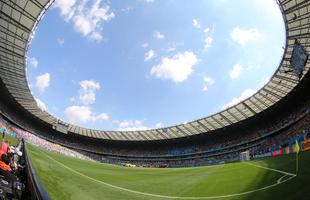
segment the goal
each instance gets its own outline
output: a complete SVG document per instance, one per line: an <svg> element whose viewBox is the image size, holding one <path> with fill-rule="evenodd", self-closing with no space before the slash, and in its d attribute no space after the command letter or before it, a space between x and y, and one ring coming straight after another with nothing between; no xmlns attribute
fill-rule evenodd
<svg viewBox="0 0 310 200"><path fill-rule="evenodd" d="M241 161L245 161L250 160L250 152L248 151L243 151L245 152L241 152L240 155L240 159Z"/></svg>

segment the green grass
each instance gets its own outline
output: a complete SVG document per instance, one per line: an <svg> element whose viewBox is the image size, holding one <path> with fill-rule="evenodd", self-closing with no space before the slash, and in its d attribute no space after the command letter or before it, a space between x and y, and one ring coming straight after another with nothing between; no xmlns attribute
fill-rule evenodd
<svg viewBox="0 0 310 200"><path fill-rule="evenodd" d="M38 174L44 186L52 199L59 200L69 199L80 200L143 200L151 200L170 199L168 198L149 196L126 191L106 185L105 183L135 191L159 195L183 197L195 197L218 196L240 193L262 188L276 183L283 174L276 172L241 163L235 163L202 167L188 168L163 169L147 168L130 168L104 164L72 158L53 153L31 145L27 145L30 156ZM305 199L309 199L310 171L310 152L303 152L300 156L300 168L298 176L288 181L271 188L264 190L240 196L221 198L222 199L259 200L277 199L286 200ZM295 171L295 155L290 155L277 158L271 158L255 160L250 162L259 165L294 173Z"/></svg>

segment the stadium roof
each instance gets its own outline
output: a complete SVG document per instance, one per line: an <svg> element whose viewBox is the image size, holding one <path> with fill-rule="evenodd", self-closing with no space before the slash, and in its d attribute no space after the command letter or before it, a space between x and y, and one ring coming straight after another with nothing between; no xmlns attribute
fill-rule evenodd
<svg viewBox="0 0 310 200"><path fill-rule="evenodd" d="M290 62L295 42L296 40L302 46L308 56L310 51L310 1L306 0L279 0L278 3L283 15L286 31L286 44L284 54L277 70L267 84L250 97L234 106L210 116L186 123L164 128L155 129L140 131L109 131L88 129L73 125L60 120L39 108L31 92L27 83L25 68L25 62L27 50L38 23L54 0L9 0L0 2L0 76L8 91L21 107L30 113L35 117L40 119L54 127L60 124L68 128L68 132L72 133L102 139L123 141L159 140L170 139L200 134L225 127L249 118L267 109L275 104L289 93L299 84L300 80L298 76L291 72L292 70ZM309 71L310 63L308 58L303 75Z"/></svg>

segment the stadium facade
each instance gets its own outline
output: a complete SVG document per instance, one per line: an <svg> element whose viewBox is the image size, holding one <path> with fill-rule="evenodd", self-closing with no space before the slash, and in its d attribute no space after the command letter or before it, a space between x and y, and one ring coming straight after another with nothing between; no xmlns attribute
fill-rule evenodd
<svg viewBox="0 0 310 200"><path fill-rule="evenodd" d="M31 93L27 81L25 67L27 51L34 33L44 14L54 1L46 0L15 0L5 1L1 0L0 5L0 86L0 111L3 119L42 138L51 142L60 144L86 155L90 155L106 162L118 163L129 162L145 165L156 163L157 166L180 166L198 164L208 164L214 160L218 162L237 159L240 152L251 149L252 155L261 155L271 153L273 146L279 146L290 143L290 137L285 137L288 130L300 127L304 130L304 124L309 122L310 96L310 84L309 73L310 63L308 57L310 50L310 0L281 0L277 1L282 14L286 32L286 40L283 54L278 68L268 82L252 96L237 104L213 115L183 124L163 128L139 131L110 131L89 129L70 124L58 119L47 112L40 109ZM291 137L303 134L307 135L309 130L302 133L293 132Z"/></svg>

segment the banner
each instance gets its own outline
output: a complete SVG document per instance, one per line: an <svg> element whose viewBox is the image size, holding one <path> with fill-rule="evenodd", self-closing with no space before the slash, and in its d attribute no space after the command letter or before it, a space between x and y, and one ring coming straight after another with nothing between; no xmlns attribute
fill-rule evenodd
<svg viewBox="0 0 310 200"><path fill-rule="evenodd" d="M302 151L305 151L310 150L310 139L306 139L308 140L303 141L301 147L302 145Z"/></svg>
<svg viewBox="0 0 310 200"><path fill-rule="evenodd" d="M273 157L277 156L281 156L283 152L283 150L281 149L273 151L272 150L272 155Z"/></svg>
<svg viewBox="0 0 310 200"><path fill-rule="evenodd" d="M285 154L289 155L288 154L290 153L290 147L288 145L285 149Z"/></svg>

